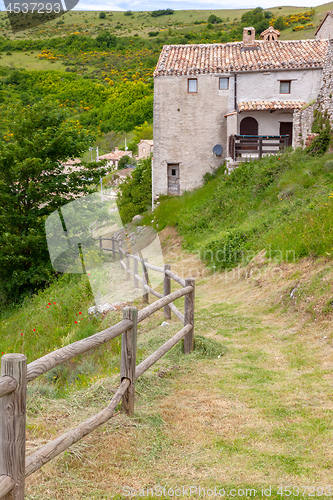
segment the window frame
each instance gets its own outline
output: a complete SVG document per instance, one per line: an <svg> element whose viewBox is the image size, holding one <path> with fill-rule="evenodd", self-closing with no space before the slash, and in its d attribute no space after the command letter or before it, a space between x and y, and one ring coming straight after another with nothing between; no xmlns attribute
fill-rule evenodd
<svg viewBox="0 0 333 500"><path fill-rule="evenodd" d="M229 90L229 77L219 77L219 90ZM226 80L227 84L226 88L221 88L221 82Z"/></svg>
<svg viewBox="0 0 333 500"><path fill-rule="evenodd" d="M280 85L280 94L285 94L283 95L290 94L291 94L291 80L281 80L279 81ZM289 91L285 92L282 91L282 84L288 84Z"/></svg>
<svg viewBox="0 0 333 500"><path fill-rule="evenodd" d="M198 82L197 78L188 78L187 89L188 93L194 94L198 92ZM194 81L195 83L195 90L190 90L190 80L191 82Z"/></svg>

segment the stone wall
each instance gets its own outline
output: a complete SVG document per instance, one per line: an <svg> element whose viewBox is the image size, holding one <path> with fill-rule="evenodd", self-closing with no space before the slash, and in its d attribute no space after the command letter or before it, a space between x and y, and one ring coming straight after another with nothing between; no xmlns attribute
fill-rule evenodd
<svg viewBox="0 0 333 500"><path fill-rule="evenodd" d="M314 103L306 107L305 109L294 112L293 125L294 148L300 147L304 147L308 136L311 134L311 130L313 119L313 114L315 107Z"/></svg>
<svg viewBox="0 0 333 500"><path fill-rule="evenodd" d="M324 113L326 109L332 126L333 128L333 39L328 41L328 50L323 70L323 74L322 85L318 94L316 101L302 110L294 112L294 147L305 146L309 135L311 134L311 130L314 110L319 110Z"/></svg>
<svg viewBox="0 0 333 500"><path fill-rule="evenodd" d="M225 160L227 149L227 120L224 116L228 111L229 100L231 92L227 90L219 90L219 75L210 74L196 75L197 81L197 93L188 93L188 76L165 76L155 78L154 95L154 134L153 173L153 196L168 193L168 164L179 164L180 180L180 194L193 189L201 185L204 174L220 166ZM213 147L218 144L223 145L223 152L220 157L213 154Z"/></svg>

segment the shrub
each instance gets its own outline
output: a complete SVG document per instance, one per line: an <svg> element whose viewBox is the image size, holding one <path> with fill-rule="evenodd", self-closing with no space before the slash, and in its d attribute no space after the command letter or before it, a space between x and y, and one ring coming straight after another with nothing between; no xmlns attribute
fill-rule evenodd
<svg viewBox="0 0 333 500"><path fill-rule="evenodd" d="M151 158L148 158L141 161L137 167L133 171L132 176L127 178L124 182L120 184L118 193L117 202L120 214L123 224L130 222L135 215L140 214L151 208L151 192L152 188L151 177Z"/></svg>
<svg viewBox="0 0 333 500"><path fill-rule="evenodd" d="M207 22L213 24L222 23L222 19L221 18L216 16L215 14L211 14L208 18Z"/></svg>
<svg viewBox="0 0 333 500"><path fill-rule="evenodd" d="M321 131L318 136L314 138L308 147L306 148L308 155L313 156L321 156L325 154L328 149L330 143L331 137L330 131L326 129L322 131Z"/></svg>
<svg viewBox="0 0 333 500"><path fill-rule="evenodd" d="M134 163L134 161L130 156L126 155L125 155L119 160L118 165L118 170L122 170L122 169L126 168Z"/></svg>
<svg viewBox="0 0 333 500"><path fill-rule="evenodd" d="M99 13L99 19L105 19L106 17L106 13L102 11L102 12Z"/></svg>
<svg viewBox="0 0 333 500"><path fill-rule="evenodd" d="M284 22L283 16L279 16L276 20L274 24L274 28L280 31L286 28L285 20Z"/></svg>
<svg viewBox="0 0 333 500"><path fill-rule="evenodd" d="M331 128L330 121L328 115L327 110L323 113L319 110L314 110L314 119L312 125L311 132L319 134L318 136L314 138L308 147L306 148L308 155L313 156L317 155L320 156L324 155L328 149L331 139Z"/></svg>
<svg viewBox="0 0 333 500"><path fill-rule="evenodd" d="M150 16L151 15L153 17L158 17L164 15L169 15L174 14L174 10L169 8L167 9L162 9L151 12Z"/></svg>
<svg viewBox="0 0 333 500"><path fill-rule="evenodd" d="M248 242L253 234L254 230L243 231L238 229L235 229L221 234L212 240L207 244L205 246L201 253L201 257L210 267L214 267L217 269L231 268L241 262L246 262L246 255L249 248Z"/></svg>

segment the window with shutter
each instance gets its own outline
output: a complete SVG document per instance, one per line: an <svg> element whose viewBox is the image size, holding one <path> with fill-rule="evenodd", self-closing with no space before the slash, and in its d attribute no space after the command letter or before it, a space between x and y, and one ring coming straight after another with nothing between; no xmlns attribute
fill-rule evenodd
<svg viewBox="0 0 333 500"><path fill-rule="evenodd" d="M291 90L291 81L289 80L287 81L280 81L280 93L283 94L290 94Z"/></svg>
<svg viewBox="0 0 333 500"><path fill-rule="evenodd" d="M188 92L191 93L197 93L197 79L188 79Z"/></svg>
<svg viewBox="0 0 333 500"><path fill-rule="evenodd" d="M227 77L222 77L220 78L219 79L219 90L228 90L229 88L229 78Z"/></svg>

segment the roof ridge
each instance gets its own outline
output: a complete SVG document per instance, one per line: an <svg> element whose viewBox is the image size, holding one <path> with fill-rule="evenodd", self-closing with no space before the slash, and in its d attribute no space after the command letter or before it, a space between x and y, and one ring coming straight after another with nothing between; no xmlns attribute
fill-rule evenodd
<svg viewBox="0 0 333 500"><path fill-rule="evenodd" d="M250 47L243 51L243 42L230 42L226 43L169 45L164 46L153 76L180 75L193 75L211 73L216 73L258 71L276 69L286 70L291 69L322 68L328 49L328 40L312 40L276 40L272 41L256 40L256 49L252 51Z"/></svg>

